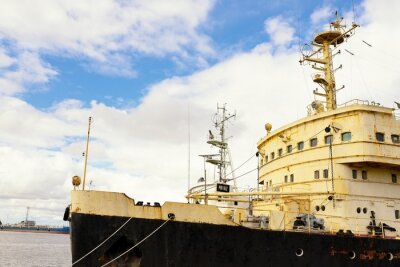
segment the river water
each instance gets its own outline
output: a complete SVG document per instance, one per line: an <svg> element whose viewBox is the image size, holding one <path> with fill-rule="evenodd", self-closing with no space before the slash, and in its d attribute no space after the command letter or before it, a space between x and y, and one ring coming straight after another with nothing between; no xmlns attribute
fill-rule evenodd
<svg viewBox="0 0 400 267"><path fill-rule="evenodd" d="M71 266L71 256L69 235L65 234L33 233L16 232L0 231L0 266L5 267L55 267L59 266L62 267Z"/></svg>

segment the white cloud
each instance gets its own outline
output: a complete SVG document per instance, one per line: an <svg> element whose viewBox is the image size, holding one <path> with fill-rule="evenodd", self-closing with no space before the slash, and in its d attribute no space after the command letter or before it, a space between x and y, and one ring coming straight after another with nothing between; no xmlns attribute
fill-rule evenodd
<svg viewBox="0 0 400 267"><path fill-rule="evenodd" d="M294 39L294 35L295 31L293 27L289 25L289 24L283 17L279 16L267 19L264 23L265 31L270 35L272 43L276 45L288 45Z"/></svg>
<svg viewBox="0 0 400 267"><path fill-rule="evenodd" d="M2 2L0 12L0 35L4 39L15 42L17 48L46 53L80 56L97 63L94 71L100 67L100 72L106 72L113 75L119 71L128 76L132 76L134 72L131 65L131 60L126 54L140 53L161 56L171 53L182 56L189 49L205 55L213 53L207 37L198 32L198 28L205 20L213 4L213 0L200 1L196 0L176 0L167 2L162 0L140 1L117 1L113 0L83 1L48 0L36 2L23 0L7 0ZM117 59L121 64L112 64Z"/></svg>
<svg viewBox="0 0 400 267"><path fill-rule="evenodd" d="M328 18L332 18L333 13L334 15L333 9L329 6L325 6L323 7L322 7L313 11L313 12L310 16L312 24L317 25L315 24L320 24L321 22L325 23Z"/></svg>

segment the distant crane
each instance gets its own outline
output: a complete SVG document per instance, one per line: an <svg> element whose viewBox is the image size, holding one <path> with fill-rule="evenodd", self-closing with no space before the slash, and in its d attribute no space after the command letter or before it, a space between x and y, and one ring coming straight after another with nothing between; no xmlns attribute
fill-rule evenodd
<svg viewBox="0 0 400 267"><path fill-rule="evenodd" d="M30 207L28 206L27 208L25 222L25 227L28 227L29 226L28 219L29 211Z"/></svg>

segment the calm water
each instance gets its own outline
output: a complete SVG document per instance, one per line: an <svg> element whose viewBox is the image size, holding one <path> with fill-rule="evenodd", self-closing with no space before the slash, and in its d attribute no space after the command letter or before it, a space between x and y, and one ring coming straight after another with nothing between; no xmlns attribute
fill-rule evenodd
<svg viewBox="0 0 400 267"><path fill-rule="evenodd" d="M25 266L29 267L54 267L58 266L62 267L71 266L71 256L69 235L65 234L32 233L10 232L0 231L0 266L25 267Z"/></svg>

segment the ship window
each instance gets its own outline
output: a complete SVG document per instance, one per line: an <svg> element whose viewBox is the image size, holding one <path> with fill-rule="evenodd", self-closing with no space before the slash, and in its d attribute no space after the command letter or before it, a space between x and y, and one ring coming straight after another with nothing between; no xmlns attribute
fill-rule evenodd
<svg viewBox="0 0 400 267"><path fill-rule="evenodd" d="M290 182L294 182L294 174L290 174Z"/></svg>
<svg viewBox="0 0 400 267"><path fill-rule="evenodd" d="M384 142L384 133L380 132L376 132L376 140L380 142Z"/></svg>
<svg viewBox="0 0 400 267"><path fill-rule="evenodd" d="M356 213L361 213L361 208L359 206L356 211L358 212Z"/></svg>
<svg viewBox="0 0 400 267"><path fill-rule="evenodd" d="M368 171L364 170L362 172L362 178L363 180L367 180L367 172Z"/></svg>
<svg viewBox="0 0 400 267"><path fill-rule="evenodd" d="M328 178L329 172L328 174L328 169L324 169L323 172L323 176L324 178Z"/></svg>
<svg viewBox="0 0 400 267"><path fill-rule="evenodd" d="M317 205L315 208L316 211L319 211L320 209L321 208Z"/></svg>
<svg viewBox="0 0 400 267"><path fill-rule="evenodd" d="M357 179L357 170L352 170L352 177L353 179Z"/></svg>
<svg viewBox="0 0 400 267"><path fill-rule="evenodd" d="M269 181L269 186L272 187L272 180Z"/></svg>
<svg viewBox="0 0 400 267"><path fill-rule="evenodd" d="M290 146L287 146L287 153L291 153L292 151L292 145L288 145Z"/></svg>
<svg viewBox="0 0 400 267"><path fill-rule="evenodd" d="M303 150L304 146L304 142L302 141L303 142L299 142L297 145L297 149L299 150Z"/></svg>
<svg viewBox="0 0 400 267"><path fill-rule="evenodd" d="M333 140L333 135L329 135L325 136L325 144L331 144Z"/></svg>
<svg viewBox="0 0 400 267"><path fill-rule="evenodd" d="M323 204L321 207L322 212L323 211L325 211L325 206Z"/></svg>
<svg viewBox="0 0 400 267"><path fill-rule="evenodd" d="M343 141L350 141L352 137L352 136L351 132L344 132L343 134L342 132L341 139Z"/></svg>
<svg viewBox="0 0 400 267"><path fill-rule="evenodd" d="M319 175L319 170L315 170L314 173L314 179L319 179L320 178Z"/></svg>
<svg viewBox="0 0 400 267"><path fill-rule="evenodd" d="M273 151L271 154L271 159L272 161L275 157L275 153Z"/></svg>
<svg viewBox="0 0 400 267"><path fill-rule="evenodd" d="M265 156L265 161L268 162L268 155Z"/></svg>
<svg viewBox="0 0 400 267"><path fill-rule="evenodd" d="M393 135L395 134L391 135L391 139L393 143L400 143L400 139L399 135Z"/></svg>
<svg viewBox="0 0 400 267"><path fill-rule="evenodd" d="M312 138L310 141L310 147L314 147L317 146L318 142L318 139L316 138Z"/></svg>
<svg viewBox="0 0 400 267"><path fill-rule="evenodd" d="M397 183L397 175L396 174L392 174L392 183Z"/></svg>
<svg viewBox="0 0 400 267"><path fill-rule="evenodd" d="M264 163L263 158L261 158L260 161L260 165L263 165Z"/></svg>
<svg viewBox="0 0 400 267"><path fill-rule="evenodd" d="M279 157L282 156L282 152L283 152L282 148L278 150L278 155Z"/></svg>
<svg viewBox="0 0 400 267"><path fill-rule="evenodd" d="M364 207L363 209L363 213L366 214L367 212L367 208Z"/></svg>
<svg viewBox="0 0 400 267"><path fill-rule="evenodd" d="M395 217L396 219L400 219L400 210L395 210Z"/></svg>
<svg viewBox="0 0 400 267"><path fill-rule="evenodd" d="M286 174L284 177L284 182L287 183L288 181L288 176Z"/></svg>

